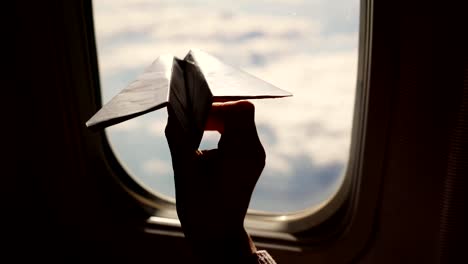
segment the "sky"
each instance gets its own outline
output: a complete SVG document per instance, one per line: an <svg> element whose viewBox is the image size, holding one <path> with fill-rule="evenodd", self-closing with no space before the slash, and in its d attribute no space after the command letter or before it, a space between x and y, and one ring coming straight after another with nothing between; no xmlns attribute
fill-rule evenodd
<svg viewBox="0 0 468 264"><path fill-rule="evenodd" d="M228 1L200 0L196 1L94 0L94 15L103 103L107 102L133 80L160 55L167 53L183 58L190 48L201 49L228 63L292 93L293 97L278 99L252 100L256 107L256 122L260 138L265 148L267 157L266 165L254 192L250 206L258 210L283 213L300 211L323 202L333 196L341 185L347 165L357 74L359 4L358 0L312 0ZM174 184L168 146L164 134L168 113L160 110L108 128L106 132L115 154L129 174L144 187L159 195L174 197ZM215 148L219 137L216 132L205 133L201 149Z"/></svg>

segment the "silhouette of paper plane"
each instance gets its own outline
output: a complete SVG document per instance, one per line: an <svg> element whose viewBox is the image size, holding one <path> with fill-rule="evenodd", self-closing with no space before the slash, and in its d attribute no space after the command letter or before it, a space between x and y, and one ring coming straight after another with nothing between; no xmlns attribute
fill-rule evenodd
<svg viewBox="0 0 468 264"><path fill-rule="evenodd" d="M169 54L160 56L135 80L107 103L93 116L86 123L87 127L94 129L101 129L167 106L170 106L185 130L203 134L203 130L208 113L213 102L241 100L246 99L277 98L291 96L291 94L245 72L222 62L218 59L200 50L191 49L183 61ZM202 140L199 134L195 137Z"/></svg>

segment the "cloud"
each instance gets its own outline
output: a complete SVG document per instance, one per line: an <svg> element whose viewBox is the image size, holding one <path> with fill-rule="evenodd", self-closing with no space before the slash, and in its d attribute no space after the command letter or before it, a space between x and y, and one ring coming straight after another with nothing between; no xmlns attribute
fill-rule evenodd
<svg viewBox="0 0 468 264"><path fill-rule="evenodd" d="M270 100L261 100L255 101L256 106L256 121L262 125L268 124L271 130L275 131L275 141L269 143L269 153L276 152L290 157L300 153L309 157L319 164L338 162L346 162L348 154L347 150L349 145L354 99L356 76L356 54L352 51L313 55L292 56L260 68L252 67L249 71L262 78L270 81L276 85L292 92L294 96L290 98Z"/></svg>
<svg viewBox="0 0 468 264"><path fill-rule="evenodd" d="M146 173L154 175L161 174L170 174L172 173L172 169L171 165L167 161L158 159L152 159L143 162L143 169L144 169Z"/></svg>
<svg viewBox="0 0 468 264"><path fill-rule="evenodd" d="M270 14L257 14L228 12L221 9L208 12L206 8L197 7L171 6L160 5L154 8L138 9L132 9L125 5L117 7L107 9L102 7L97 8L100 15L95 20L101 69L107 73L116 73L137 67L142 68L149 64L161 54L170 53L183 57L190 48L195 47L208 51L223 58L235 65L248 65L254 56L268 58L291 52L291 49L313 49L318 45L324 45L318 41L321 28L320 22L303 17L289 16L278 17ZM125 20L125 23L119 23L120 20Z"/></svg>
<svg viewBox="0 0 468 264"><path fill-rule="evenodd" d="M167 118L163 118L161 117L155 119L147 125L149 131L148 132L148 133L156 135L164 135L165 128L167 123ZM165 110L160 110L160 112L163 112Z"/></svg>
<svg viewBox="0 0 468 264"><path fill-rule="evenodd" d="M292 163L292 171L283 173L279 172L274 173L288 177L278 177L270 178L262 176L257 184L251 203L256 209L261 210L279 212L290 212L302 210L320 203L330 198L336 191L342 183L342 176L344 172L344 164L340 163L333 163L326 165L318 165L308 157L300 155L289 159L288 163ZM264 172L268 173L268 169Z"/></svg>
<svg viewBox="0 0 468 264"><path fill-rule="evenodd" d="M260 136L267 153L267 164L251 203L256 209L287 211L301 209L326 199L338 186L348 158L357 68L357 29L354 23L357 19L345 16L355 13L356 3L337 1L290 1L276 0L274 4L254 3L247 1L237 1L228 7L222 7L223 1L180 1L176 3L163 1L146 1L100 0L94 2L96 31L98 43L99 63L104 90L104 98L109 98L122 88L162 53L171 53L181 57L192 47L201 48L219 57L223 60L294 94L291 98L265 100L256 100L256 120ZM172 171L164 136L164 132L167 116L164 111L157 111L162 113L152 113L109 129L111 137L115 138L120 152L129 152L123 155L136 175L154 189L173 195ZM220 135L214 132L205 134L202 148L214 148Z"/></svg>
<svg viewBox="0 0 468 264"><path fill-rule="evenodd" d="M117 124L111 127L112 131L120 132L137 131L143 128L144 124L141 123L139 119L130 119L130 120Z"/></svg>
<svg viewBox="0 0 468 264"><path fill-rule="evenodd" d="M203 150L213 149L217 148L217 145L221 135L216 131L205 131L203 136L202 141L200 145L200 149Z"/></svg>

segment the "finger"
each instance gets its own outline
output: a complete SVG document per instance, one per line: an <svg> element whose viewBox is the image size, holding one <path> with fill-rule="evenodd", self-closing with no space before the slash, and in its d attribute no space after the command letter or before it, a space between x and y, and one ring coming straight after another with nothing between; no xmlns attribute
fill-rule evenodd
<svg viewBox="0 0 468 264"><path fill-rule="evenodd" d="M248 101L233 101L235 102L230 102L218 103L220 102L213 103L206 123L205 130L211 130L220 132L222 135L224 132L226 123L227 121L228 125L234 128L239 128L243 127L248 124L253 126L254 122L254 107L252 103Z"/></svg>
<svg viewBox="0 0 468 264"><path fill-rule="evenodd" d="M224 103L221 108L221 112L223 119L223 133L238 133L240 132L256 135L255 118L255 107L251 102L247 101L238 101L232 102Z"/></svg>

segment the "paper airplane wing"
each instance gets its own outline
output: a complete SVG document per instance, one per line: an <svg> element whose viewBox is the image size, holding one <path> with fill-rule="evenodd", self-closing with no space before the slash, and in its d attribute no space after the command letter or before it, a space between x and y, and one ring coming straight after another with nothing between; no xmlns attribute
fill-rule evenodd
<svg viewBox="0 0 468 264"><path fill-rule="evenodd" d="M252 75L240 69L233 67L222 62L216 58L200 50L192 49L186 57L185 60L195 63L200 69L213 95L213 101L225 101L247 99L275 98L291 96L292 94L276 87L271 84Z"/></svg>
<svg viewBox="0 0 468 264"><path fill-rule="evenodd" d="M173 55L162 55L157 59L134 81L127 87L114 97L106 104L90 119L86 123L87 127L98 128L104 128L124 121L146 113L155 110L159 109L167 105L168 101L171 77L172 77L172 71L175 61Z"/></svg>

